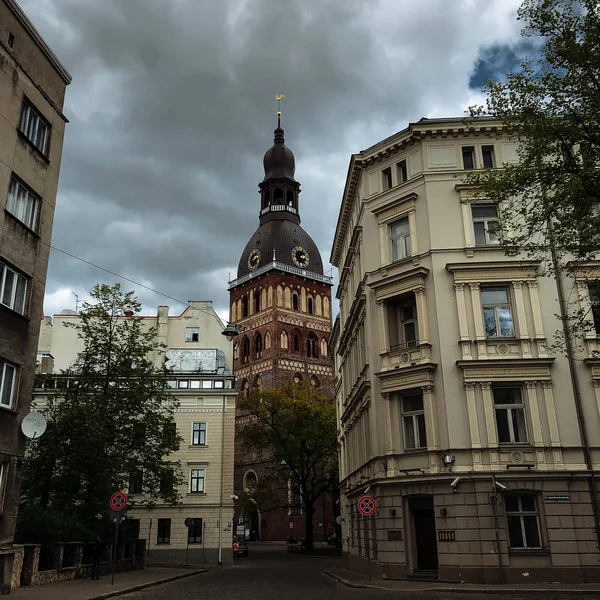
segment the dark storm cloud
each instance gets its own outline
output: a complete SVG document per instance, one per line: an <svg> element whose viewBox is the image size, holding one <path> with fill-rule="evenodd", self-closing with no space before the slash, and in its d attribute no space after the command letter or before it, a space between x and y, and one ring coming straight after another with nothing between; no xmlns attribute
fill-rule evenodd
<svg viewBox="0 0 600 600"><path fill-rule="evenodd" d="M398 0L30 0L20 0L27 13L73 76L64 109L71 122L67 126L53 239L56 246L182 300L211 298L220 311L227 307L227 272L235 276L239 255L258 224L258 183L263 177L262 156L272 142L276 94L285 93L283 121L287 143L296 155L296 175L304 190L299 198L303 226L317 242L327 264L349 156L421 117L458 113L473 100L468 81L479 46L512 43L519 28L513 19L517 0L483 4L471 1L425 0L417 4ZM47 312L62 308L73 290L83 297L96 281L115 281L113 277L53 251L49 270ZM136 290L149 311L168 300L141 289Z"/></svg>

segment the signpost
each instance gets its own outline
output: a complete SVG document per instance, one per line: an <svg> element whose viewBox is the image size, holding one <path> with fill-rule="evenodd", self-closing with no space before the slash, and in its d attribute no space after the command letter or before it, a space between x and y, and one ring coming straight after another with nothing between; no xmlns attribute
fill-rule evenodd
<svg viewBox="0 0 600 600"><path fill-rule="evenodd" d="M109 505L114 512L114 517L116 523L115 532L115 539L113 551L113 559L112 578L111 585L114 585L116 562L119 523L125 513L124 511L127 505L127 496L122 492L118 491L118 492L113 493L109 501Z"/></svg>
<svg viewBox="0 0 600 600"><path fill-rule="evenodd" d="M189 529L190 527L194 527L195 523L195 519L193 518L188 517L184 520L184 524L188 530L187 536L186 553L186 560L185 565L187 568L188 564L189 544Z"/></svg>
<svg viewBox="0 0 600 600"><path fill-rule="evenodd" d="M363 516L365 542L368 562L369 581L371 578L370 550L369 535L366 517L370 516L376 511L376 502L373 497L365 495L360 498L357 503L358 512Z"/></svg>

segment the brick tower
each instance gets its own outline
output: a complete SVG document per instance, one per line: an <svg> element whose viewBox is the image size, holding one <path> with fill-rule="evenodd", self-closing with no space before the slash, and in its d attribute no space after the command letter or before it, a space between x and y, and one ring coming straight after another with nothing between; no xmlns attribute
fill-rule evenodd
<svg viewBox="0 0 600 600"><path fill-rule="evenodd" d="M279 117L273 145L264 155L265 177L259 185L260 201L259 226L246 245L240 259L236 278L229 283L230 299L230 321L238 326L239 335L234 340L234 368L240 393L245 395L252 388L274 388L290 382L308 382L320 388L327 397L332 393L333 369L328 343L331 330L331 296L332 278L324 275L322 260L316 244L300 225L299 202L300 184L294 179L295 161L292 151L284 144L284 134ZM242 507L241 519L252 537L270 541L287 539L291 532L303 536L304 526L301 510L279 510L260 515L250 507ZM238 494L247 484L248 477L259 478L265 466L255 462L236 443L235 489ZM315 515L315 540L335 530L329 497Z"/></svg>

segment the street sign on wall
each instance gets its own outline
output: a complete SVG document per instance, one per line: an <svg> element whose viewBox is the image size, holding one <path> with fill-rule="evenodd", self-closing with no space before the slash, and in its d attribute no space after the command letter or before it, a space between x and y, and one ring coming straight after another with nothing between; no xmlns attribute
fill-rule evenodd
<svg viewBox="0 0 600 600"><path fill-rule="evenodd" d="M376 508L376 502L373 497L369 496L364 496L359 499L357 504L358 510L362 515L367 516L371 515L375 512Z"/></svg>

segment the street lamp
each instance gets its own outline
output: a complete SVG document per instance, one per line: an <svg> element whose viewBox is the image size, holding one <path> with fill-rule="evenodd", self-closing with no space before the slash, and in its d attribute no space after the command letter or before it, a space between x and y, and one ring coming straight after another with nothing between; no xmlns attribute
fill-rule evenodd
<svg viewBox="0 0 600 600"><path fill-rule="evenodd" d="M228 341L231 342L238 334L238 326L231 322L228 322L225 328L221 333L225 336Z"/></svg>

